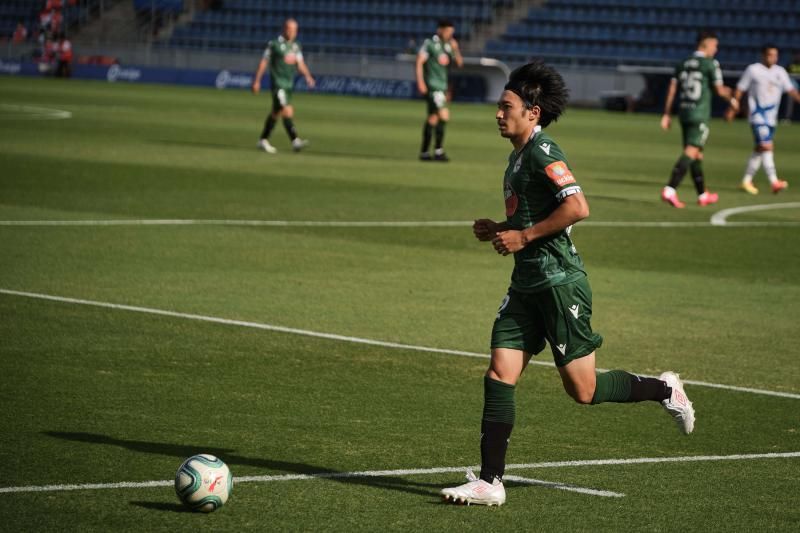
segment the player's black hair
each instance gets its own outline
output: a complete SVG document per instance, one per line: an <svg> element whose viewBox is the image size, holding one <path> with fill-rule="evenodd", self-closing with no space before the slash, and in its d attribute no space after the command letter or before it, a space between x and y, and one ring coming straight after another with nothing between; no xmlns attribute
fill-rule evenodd
<svg viewBox="0 0 800 533"><path fill-rule="evenodd" d="M696 44L699 45L705 40L710 38L717 39L719 38L717 33L715 31L708 29L703 29L698 32L696 40Z"/></svg>
<svg viewBox="0 0 800 533"><path fill-rule="evenodd" d="M569 92L561 75L553 68L540 61L536 61L519 67L512 72L504 89L515 93L521 98L526 108L537 106L541 109L539 124L544 128L557 119L564 112L569 96Z"/></svg>
<svg viewBox="0 0 800 533"><path fill-rule="evenodd" d="M453 22L447 19L440 19L438 22L438 26L436 27L441 28L454 27L454 26Z"/></svg>
<svg viewBox="0 0 800 533"><path fill-rule="evenodd" d="M761 50L762 54L766 54L769 50L774 49L778 50L778 47L773 43L766 43L762 46Z"/></svg>

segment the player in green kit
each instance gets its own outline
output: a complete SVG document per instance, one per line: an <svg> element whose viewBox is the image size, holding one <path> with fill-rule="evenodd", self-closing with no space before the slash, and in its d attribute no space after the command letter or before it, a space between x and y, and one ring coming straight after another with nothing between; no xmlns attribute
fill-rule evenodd
<svg viewBox="0 0 800 533"><path fill-rule="evenodd" d="M449 110L447 106L448 72L450 64L454 62L459 69L463 64L463 59L460 52L458 42L453 38L454 30L453 24L445 19L438 22L437 33L432 37L424 41L417 55L416 64L416 79L419 92L425 96L427 107L427 118L424 125L422 146L420 153L420 160L427 161L435 160L445 162L449 160L443 148L443 142L446 124L449 120ZM430 142L435 131L435 147L433 159L429 152Z"/></svg>
<svg viewBox="0 0 800 533"><path fill-rule="evenodd" d="M572 225L589 216L589 207L565 155L556 142L542 130L561 115L567 102L567 90L561 75L550 67L536 61L513 71L499 100L496 118L501 136L510 140L513 148L503 180L506 221L500 222L482 218L474 222L473 231L478 240L490 242L496 252L504 256L514 254L514 266L510 287L498 310L491 335L491 360L484 378L484 403L481 430L481 471L477 478L471 471L467 473L468 483L440 491L447 502L501 506L507 499L502 480L507 449L515 418L515 387L531 357L541 352L548 342L565 390L577 403L586 404L638 402L648 400L660 402L686 435L694 428L694 410L676 373L664 371L658 379L633 375L621 370L597 373L595 369L595 350L602 345L602 337L591 329L592 295L583 264L570 237Z"/></svg>
<svg viewBox="0 0 800 533"><path fill-rule="evenodd" d="M264 52L254 77L252 88L253 93L258 94L260 90L262 77L267 69L269 70L272 95L272 109L266 120L257 147L268 153L276 153L277 149L270 144L268 139L279 117L282 117L284 126L291 140L293 151L299 151L308 144L307 140L299 138L293 122L294 111L291 101L295 77L298 71L303 75L309 88L315 87L315 81L305 63L300 45L296 40L298 25L294 19L287 19L284 24L282 34L276 39L269 42Z"/></svg>
<svg viewBox="0 0 800 533"><path fill-rule="evenodd" d="M662 189L661 199L676 208L682 208L686 205L679 200L676 190L686 173L690 169L698 196L698 205L704 206L718 202L718 194L706 190L702 164L704 147L708 137L711 112L712 91L738 109L738 101L732 97L732 89L723 85L723 81L719 63L714 58L718 49L718 39L715 33L708 31L701 31L697 38L697 48L694 54L679 64L669 86L660 127L667 131L671 124L671 111L676 94L680 88L680 100L679 115L683 136L683 152L673 168L669 183Z"/></svg>

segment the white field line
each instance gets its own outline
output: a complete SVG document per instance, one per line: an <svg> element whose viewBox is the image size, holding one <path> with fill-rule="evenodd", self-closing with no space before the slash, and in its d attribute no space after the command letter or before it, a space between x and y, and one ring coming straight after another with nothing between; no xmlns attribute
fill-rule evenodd
<svg viewBox="0 0 800 533"><path fill-rule="evenodd" d="M506 466L506 470L526 470L546 468L558 468L672 463L780 459L800 458L800 452L781 452L776 453L665 457L650 457L623 459L604 459L512 464ZM302 480L405 476L463 472L468 469L477 469L477 466L443 467L345 472L326 472L315 474L286 474L234 477L234 483L295 481ZM74 484L60 484L0 487L0 493L53 492L63 491L140 488L173 486L174 480L156 480L154 481Z"/></svg>
<svg viewBox="0 0 800 533"><path fill-rule="evenodd" d="M108 220L1 220L0 226L51 227L69 227L90 226L105 227L128 226L209 226L270 227L318 227L341 228L408 228L431 227L471 227L472 221L300 221L278 220L229 220L197 219L112 219ZM701 227L763 227L768 226L791 227L800 226L800 222L785 221L761 222L729 222L717 223L702 221L588 221L579 223L580 227L656 228Z"/></svg>
<svg viewBox="0 0 800 533"><path fill-rule="evenodd" d="M0 226L191 226L255 226L278 227L358 227L367 228L390 227L467 227L472 225L472 221L308 221L209 219L108 219L106 220L10 220L0 221ZM777 209L800 208L800 203L789 203L752 205L722 210L714 214L708 222L700 221L588 221L579 223L581 227L647 227L658 228L727 226L738 227L790 226L800 226L800 222L784 221L761 222L757 221L747 222L728 222L728 217L739 213Z"/></svg>
<svg viewBox="0 0 800 533"><path fill-rule="evenodd" d="M580 493L589 495L605 497L624 497L625 493L586 488L563 483L553 482L522 477L511 475L509 476L504 476L504 481L511 481L523 484L532 485L561 490Z"/></svg>
<svg viewBox="0 0 800 533"><path fill-rule="evenodd" d="M490 355L483 353L439 348L393 342L327 333L255 322L237 320L144 307L65 297L0 288L0 294L45 300L71 304L82 305L186 319L228 325L285 333L337 341L416 351L487 359ZM795 399L800 399L800 394L759 389L712 383L701 381L683 380L684 384L771 396ZM553 366L553 362L548 362L532 360L531 364L546 366ZM598 368L601 372L608 369Z"/></svg>
<svg viewBox="0 0 800 533"><path fill-rule="evenodd" d="M72 112L52 108L23 105L0 104L0 119L5 120L15 119L30 120L37 120L68 119L72 117Z"/></svg>

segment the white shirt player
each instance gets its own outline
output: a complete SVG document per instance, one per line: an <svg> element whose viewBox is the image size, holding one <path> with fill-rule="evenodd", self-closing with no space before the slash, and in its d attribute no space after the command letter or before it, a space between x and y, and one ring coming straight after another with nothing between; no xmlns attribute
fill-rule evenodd
<svg viewBox="0 0 800 533"><path fill-rule="evenodd" d="M747 67L737 85L737 89L748 94L749 122L754 125L760 125L775 126L782 96L784 92L789 92L795 88L786 70L781 66L776 64L769 67L760 62L752 64Z"/></svg>

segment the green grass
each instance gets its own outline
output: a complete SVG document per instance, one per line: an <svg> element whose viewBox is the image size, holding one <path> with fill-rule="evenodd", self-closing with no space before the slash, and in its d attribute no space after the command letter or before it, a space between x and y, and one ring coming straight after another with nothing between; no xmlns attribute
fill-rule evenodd
<svg viewBox="0 0 800 533"><path fill-rule="evenodd" d="M476 464L485 360L344 342L250 328L0 294L0 463L4 465L2 487L169 480L184 457L201 452L218 453L238 476L449 467ZM269 100L242 92L0 77L0 102L70 110L71 120L23 120L0 109L0 220L216 219L339 221L459 221L502 216L501 177L511 145L496 134L491 105L454 105L447 140L450 165L416 162L423 103L297 94L297 129L313 143L306 153L293 154L282 129L272 136L280 153L271 157L254 149ZM507 286L512 260L499 257L462 227L0 226L0 288L175 311L437 348L485 353L494 314ZM597 365L651 374L673 368L690 380L800 394L796 319L800 311L800 208L735 215L734 221L770 221L785 225L734 227L636 227L642 221L703 222L721 208L800 201L796 189L751 198L736 189L751 143L747 124L714 122L705 165L709 186L721 194L719 207L670 210L657 197L679 152L679 131L660 132L656 117L571 109L550 131L566 152L592 208L591 222L623 221L631 226L605 227L579 223L573 235L589 271L594 293L594 325L606 338ZM460 482L460 473L239 483L225 508L209 516L182 512L170 487L4 493L0 520L8 531L229 530L732 531L795 530L800 519L800 458L592 466L514 470L515 475L623 493L624 498L607 498L509 483L509 502L501 508L462 508L439 504L438 488ZM508 463L800 452L800 400L698 386L687 387L699 414L695 434L682 437L658 405L577 406L564 393L554 369L532 365L517 390L517 418ZM781 176L800 186L800 127L781 125L778 131L776 159ZM679 190L686 201L693 197L689 178Z"/></svg>

